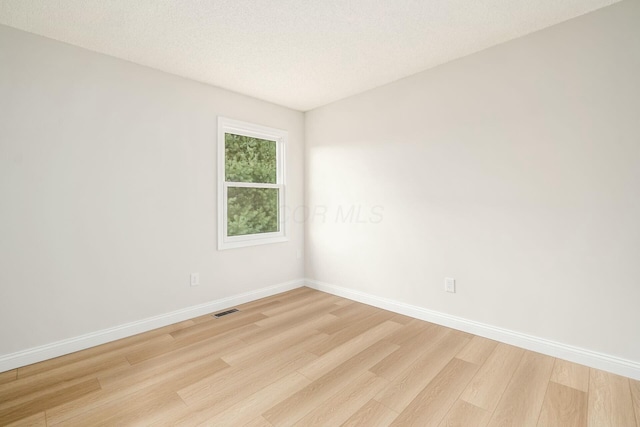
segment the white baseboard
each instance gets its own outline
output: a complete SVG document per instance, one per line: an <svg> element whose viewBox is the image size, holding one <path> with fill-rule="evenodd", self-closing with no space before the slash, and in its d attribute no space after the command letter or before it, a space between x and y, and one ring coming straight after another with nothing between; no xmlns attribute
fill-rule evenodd
<svg viewBox="0 0 640 427"><path fill-rule="evenodd" d="M485 324L408 304L350 289L325 283L310 279L306 279L306 285L311 288L404 315L459 330L544 354L635 379L640 381L640 363L577 347L537 337L514 331Z"/></svg>
<svg viewBox="0 0 640 427"><path fill-rule="evenodd" d="M273 295L304 286L304 279L300 279L283 283L197 305L103 330L29 349L10 354L0 356L0 372L2 372L78 351L179 322Z"/></svg>

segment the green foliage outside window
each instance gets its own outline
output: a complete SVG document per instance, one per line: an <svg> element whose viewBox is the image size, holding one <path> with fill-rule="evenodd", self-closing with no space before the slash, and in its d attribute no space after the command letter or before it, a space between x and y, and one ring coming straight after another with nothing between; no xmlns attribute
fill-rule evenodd
<svg viewBox="0 0 640 427"><path fill-rule="evenodd" d="M272 141L227 133L225 136L225 181L231 182L276 183L276 174L277 170L276 161L276 142Z"/></svg>
<svg viewBox="0 0 640 427"><path fill-rule="evenodd" d="M232 236L273 232L279 231L278 210L278 188L258 188L229 186L227 196L227 235ZM225 137L225 181L230 182L261 183L276 184L277 180L276 142L272 141L227 133Z"/></svg>
<svg viewBox="0 0 640 427"><path fill-rule="evenodd" d="M228 187L228 236L253 234L271 232L276 232L279 230L278 223L278 189L264 188Z"/></svg>

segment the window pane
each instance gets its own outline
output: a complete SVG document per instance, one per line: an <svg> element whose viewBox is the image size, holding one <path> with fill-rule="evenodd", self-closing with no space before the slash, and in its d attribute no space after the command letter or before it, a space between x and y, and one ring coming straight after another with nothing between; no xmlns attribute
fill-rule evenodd
<svg viewBox="0 0 640 427"><path fill-rule="evenodd" d="M278 210L278 194L279 190L276 188L258 188L236 187L228 187L227 222L227 230L228 236L233 236L273 232L279 231Z"/></svg>
<svg viewBox="0 0 640 427"><path fill-rule="evenodd" d="M233 182L276 183L276 142L268 140L255 138L228 133L225 133L225 181Z"/></svg>

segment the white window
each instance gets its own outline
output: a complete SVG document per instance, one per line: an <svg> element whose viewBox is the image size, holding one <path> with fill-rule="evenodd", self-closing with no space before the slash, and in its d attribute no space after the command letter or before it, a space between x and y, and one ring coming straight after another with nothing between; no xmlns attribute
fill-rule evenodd
<svg viewBox="0 0 640 427"><path fill-rule="evenodd" d="M285 149L287 138L286 131L266 127L230 119L218 117L218 250L286 241L287 237L284 218L285 194Z"/></svg>

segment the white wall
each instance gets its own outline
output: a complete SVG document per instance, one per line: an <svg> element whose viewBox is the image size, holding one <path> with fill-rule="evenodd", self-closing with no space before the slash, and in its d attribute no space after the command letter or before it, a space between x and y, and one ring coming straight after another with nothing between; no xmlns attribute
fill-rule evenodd
<svg viewBox="0 0 640 427"><path fill-rule="evenodd" d="M303 249L304 225L291 223L290 242L219 252L216 248L216 123L218 115L289 130L287 202L293 206L303 203L303 160L304 114L6 27L0 25L0 356L202 303L303 277L303 263L296 254ZM201 273L201 286L189 287L189 272Z"/></svg>
<svg viewBox="0 0 640 427"><path fill-rule="evenodd" d="M640 362L640 86L640 1L626 1L565 23L313 111L306 115L306 198L313 214L307 224L306 273L311 279L542 338ZM339 209L347 210L352 206L361 207L360 217L335 220ZM443 291L443 277L457 278L458 293L449 295ZM373 209L383 209L381 220Z"/></svg>

